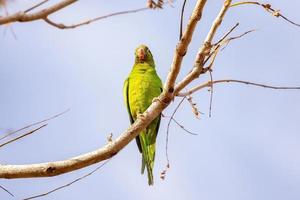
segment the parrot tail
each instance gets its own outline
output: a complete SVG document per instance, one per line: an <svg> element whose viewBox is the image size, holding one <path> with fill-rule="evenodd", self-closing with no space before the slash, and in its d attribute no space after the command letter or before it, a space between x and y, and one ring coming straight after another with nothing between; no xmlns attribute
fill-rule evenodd
<svg viewBox="0 0 300 200"><path fill-rule="evenodd" d="M142 157L142 163L141 172L143 175L146 167L147 166L148 183L149 185L153 185L154 184L153 177L153 169L150 165L146 165L146 163Z"/></svg>
<svg viewBox="0 0 300 200"><path fill-rule="evenodd" d="M144 174L145 168L146 165L144 160L142 155L142 161L141 170L141 174Z"/></svg>
<svg viewBox="0 0 300 200"><path fill-rule="evenodd" d="M153 170L155 154L155 143L151 144L147 144L147 143L144 139L144 142L142 137L140 137L142 150L142 160L141 173L143 174L145 170L146 167L147 171L148 179L148 184L151 185L155 184L154 183L153 178ZM143 134L143 133L144 132L140 133Z"/></svg>

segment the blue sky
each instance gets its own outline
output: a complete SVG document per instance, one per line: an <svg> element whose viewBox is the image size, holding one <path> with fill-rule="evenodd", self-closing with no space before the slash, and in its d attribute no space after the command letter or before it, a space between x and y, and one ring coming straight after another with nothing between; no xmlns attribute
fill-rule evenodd
<svg viewBox="0 0 300 200"><path fill-rule="evenodd" d="M0 26L0 92L0 134L48 117L70 108L70 112L50 122L47 127L35 134L0 149L0 164L24 164L44 162L64 159L96 149L104 145L108 134L112 132L115 138L128 127L129 122L122 96L123 81L128 76L134 61L133 53L136 46L142 43L149 45L155 59L158 73L164 81L171 65L174 49L178 39L179 20L181 1L176 1L173 8L167 5L164 9L114 17L72 30L60 30L50 26L41 21L12 25L18 39L16 41L10 33L5 26ZM42 199L121 199L161 199L250 200L281 199L298 200L300 196L300 133L299 129L300 101L300 91L279 91L234 84L215 85L212 112L212 118L208 117L209 101L209 94L205 89L192 97L203 114L200 120L194 117L189 105L186 101L176 115L176 119L190 130L200 135L191 136L175 125L170 128L169 153L171 166L164 181L160 180L159 173L166 167L165 142L167 119L163 119L158 137L155 170L155 186L149 187L145 176L140 175L140 157L135 142L131 143L97 173L72 186L48 196ZM299 58L300 29L272 16L257 6L245 6L230 9L217 35L218 39L237 22L241 22L239 28L235 31L235 35L254 28L259 30L231 43L217 58L214 68L214 79L223 79L230 78L281 86L300 86L299 70L300 56ZM146 6L144 1L113 1L108 4L103 0L97 1L87 0L76 3L49 18L69 24L108 13ZM95 166L57 177L38 179L0 180L0 185L4 186L15 194L17 198L12 198L6 193L0 191L0 199L18 199L47 191L70 181L92 170ZM221 0L208 2L201 22L195 32L193 40L182 66L179 81L191 69L195 55L204 38L211 23L222 4ZM272 0L267 2L295 21L300 22L299 8L300 2ZM34 1L16 1L8 5L9 11L13 12L32 5ZM187 2L185 17L186 22L196 1ZM206 81L210 78L206 74L191 85L196 85ZM177 100L163 113L171 114L177 104Z"/></svg>

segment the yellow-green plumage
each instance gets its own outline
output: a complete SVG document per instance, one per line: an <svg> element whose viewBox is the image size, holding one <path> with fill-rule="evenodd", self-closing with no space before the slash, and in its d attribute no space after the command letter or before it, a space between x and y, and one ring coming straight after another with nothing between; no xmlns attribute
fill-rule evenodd
<svg viewBox="0 0 300 200"><path fill-rule="evenodd" d="M132 123L136 120L138 115L143 113L151 104L154 98L160 95L162 88L162 83L156 72L155 68L155 64L151 53L149 49L145 45L141 45L136 49L135 56L135 63L129 76L125 81L123 91L124 98L127 108L129 114L130 122ZM142 174L146 166L148 176L148 184L153 186L153 170L155 155L155 146L157 133L159 128L160 120L160 116L152 121L148 127L137 136L136 141L140 151L142 154Z"/></svg>

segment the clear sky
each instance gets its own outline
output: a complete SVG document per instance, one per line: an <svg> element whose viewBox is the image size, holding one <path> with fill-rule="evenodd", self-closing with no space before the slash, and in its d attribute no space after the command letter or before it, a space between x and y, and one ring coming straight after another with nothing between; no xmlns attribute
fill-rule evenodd
<svg viewBox="0 0 300 200"><path fill-rule="evenodd" d="M72 30L60 30L50 26L42 21L12 25L17 37L16 41L6 26L0 26L0 134L46 118L70 108L70 112L50 122L48 126L37 133L0 149L0 164L22 164L37 163L64 159L94 150L106 144L106 138L110 132L116 137L130 125L122 96L123 81L128 76L134 61L134 49L141 43L148 44L155 58L158 73L165 81L171 62L175 46L178 40L179 20L181 1L176 1L173 8L167 5L164 9L114 17ZM146 176L140 176L141 158L135 143L131 143L97 173L69 187L43 198L48 199L138 199L153 200L157 199L254 200L300 200L300 126L299 122L300 108L300 91L280 91L235 84L215 85L212 112L212 118L208 117L209 101L209 92L203 90L192 97L203 114L200 120L194 117L189 104L185 102L175 117L188 129L199 134L198 136L189 135L173 124L170 130L169 153L171 166L163 182L158 176L166 166L165 143L167 119L163 119L158 137L155 170L155 186L148 187ZM299 50L300 38L300 29L272 16L257 6L245 6L230 9L217 35L218 39L238 21L241 25L232 35L236 35L255 27L257 31L231 43L217 58L214 68L214 79L232 78L280 86L300 86ZM146 1L121 1L87 0L79 2L49 17L55 21L70 24L86 19L118 11L143 7ZM17 198L11 198L7 193L0 191L0 199L19 199L44 192L71 181L95 168L95 166L57 177L38 179L0 180L0 184L15 194ZM192 68L195 55L205 36L208 28L222 4L222 0L209 1L200 23L195 32L193 41L184 60L179 80ZM294 21L300 22L300 1L291 1L269 0L272 5ZM12 13L36 2L29 1L15 1L7 6ZM188 0L185 16L186 22L196 1ZM206 81L210 78L206 75L192 83L196 85ZM177 101L163 112L168 115L174 110Z"/></svg>

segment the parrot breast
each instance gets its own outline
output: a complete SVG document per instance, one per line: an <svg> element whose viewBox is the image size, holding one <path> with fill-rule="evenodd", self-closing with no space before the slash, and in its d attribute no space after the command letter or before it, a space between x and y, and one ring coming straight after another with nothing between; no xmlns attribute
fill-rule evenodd
<svg viewBox="0 0 300 200"><path fill-rule="evenodd" d="M155 79L159 78L158 77L154 69L150 68L146 69L145 67L141 67L134 70L133 71L129 78L129 101L131 112L133 116L134 119L136 119L137 115L142 113L151 105L153 98L158 97L161 92L160 85L157 80L156 82Z"/></svg>

